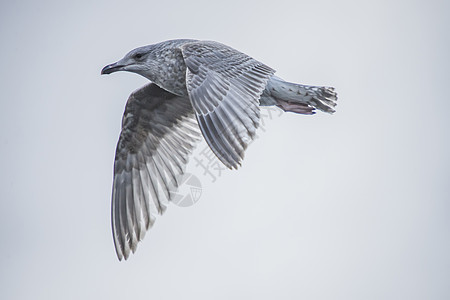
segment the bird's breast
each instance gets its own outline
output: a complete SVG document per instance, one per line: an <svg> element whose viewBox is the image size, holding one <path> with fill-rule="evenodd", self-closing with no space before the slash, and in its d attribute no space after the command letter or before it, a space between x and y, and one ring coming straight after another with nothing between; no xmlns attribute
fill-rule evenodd
<svg viewBox="0 0 450 300"><path fill-rule="evenodd" d="M151 80L162 88L174 94L181 96L187 96L188 94L186 87L186 66L180 49L168 49L158 57L158 69L155 78Z"/></svg>

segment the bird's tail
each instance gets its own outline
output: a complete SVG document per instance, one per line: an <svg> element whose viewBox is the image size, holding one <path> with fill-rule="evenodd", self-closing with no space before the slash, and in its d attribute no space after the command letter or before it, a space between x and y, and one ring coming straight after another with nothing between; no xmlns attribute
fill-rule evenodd
<svg viewBox="0 0 450 300"><path fill-rule="evenodd" d="M274 76L270 78L267 87L271 95L276 101L276 105L285 111L293 112L303 114L314 114L314 108L328 113L334 113L337 99L337 93L335 92L333 87L329 87L309 86L287 82L277 77Z"/></svg>

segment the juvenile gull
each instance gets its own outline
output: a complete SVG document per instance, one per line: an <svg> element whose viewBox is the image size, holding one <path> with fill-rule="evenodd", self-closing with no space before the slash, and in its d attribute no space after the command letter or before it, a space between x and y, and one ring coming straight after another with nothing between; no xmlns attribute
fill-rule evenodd
<svg viewBox="0 0 450 300"><path fill-rule="evenodd" d="M118 71L129 71L144 76L152 82L132 93L128 99L122 123L122 129L116 150L112 197L112 231L117 255L120 261L136 250L137 245L154 222L157 214L162 214L171 200L171 192L178 188L178 180L183 173L190 154L202 134L209 146L221 162L230 169L237 169L243 159L245 150L255 135L260 116L259 106L276 106L285 111L308 115L314 114L316 109L332 114L338 98L332 87L309 86L287 82L275 76L275 70L237 50L217 42L181 39L167 41L134 49L117 62L104 67L100 74L108 74Z"/></svg>

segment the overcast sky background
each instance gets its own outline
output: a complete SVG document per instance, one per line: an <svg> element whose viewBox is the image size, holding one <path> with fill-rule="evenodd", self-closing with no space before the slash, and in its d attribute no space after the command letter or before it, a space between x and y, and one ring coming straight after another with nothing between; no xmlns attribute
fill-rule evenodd
<svg viewBox="0 0 450 300"><path fill-rule="evenodd" d="M204 1L3 1L0 5L1 68L0 111L0 190L0 289L3 299L362 299L450 299L450 135L449 131L450 1ZM312 117L286 113L267 122L248 151L241 170L224 172L215 183L191 162L190 169L202 181L203 191L200 201L187 209L171 205L127 262L117 262L110 229L110 199L114 153L126 99L131 92L147 82L131 72L100 76L102 66L116 61L132 48L174 38L194 38L220 41L246 53L276 69L279 76L297 83L336 86L340 101L335 115L319 114Z"/></svg>

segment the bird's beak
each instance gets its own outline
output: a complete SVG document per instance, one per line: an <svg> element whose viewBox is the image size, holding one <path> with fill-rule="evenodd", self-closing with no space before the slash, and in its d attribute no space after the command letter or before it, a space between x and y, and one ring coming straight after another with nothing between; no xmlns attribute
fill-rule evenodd
<svg viewBox="0 0 450 300"><path fill-rule="evenodd" d="M111 73L123 70L123 68L126 66L122 64L120 64L120 61L106 66L101 70L101 74L111 74Z"/></svg>

